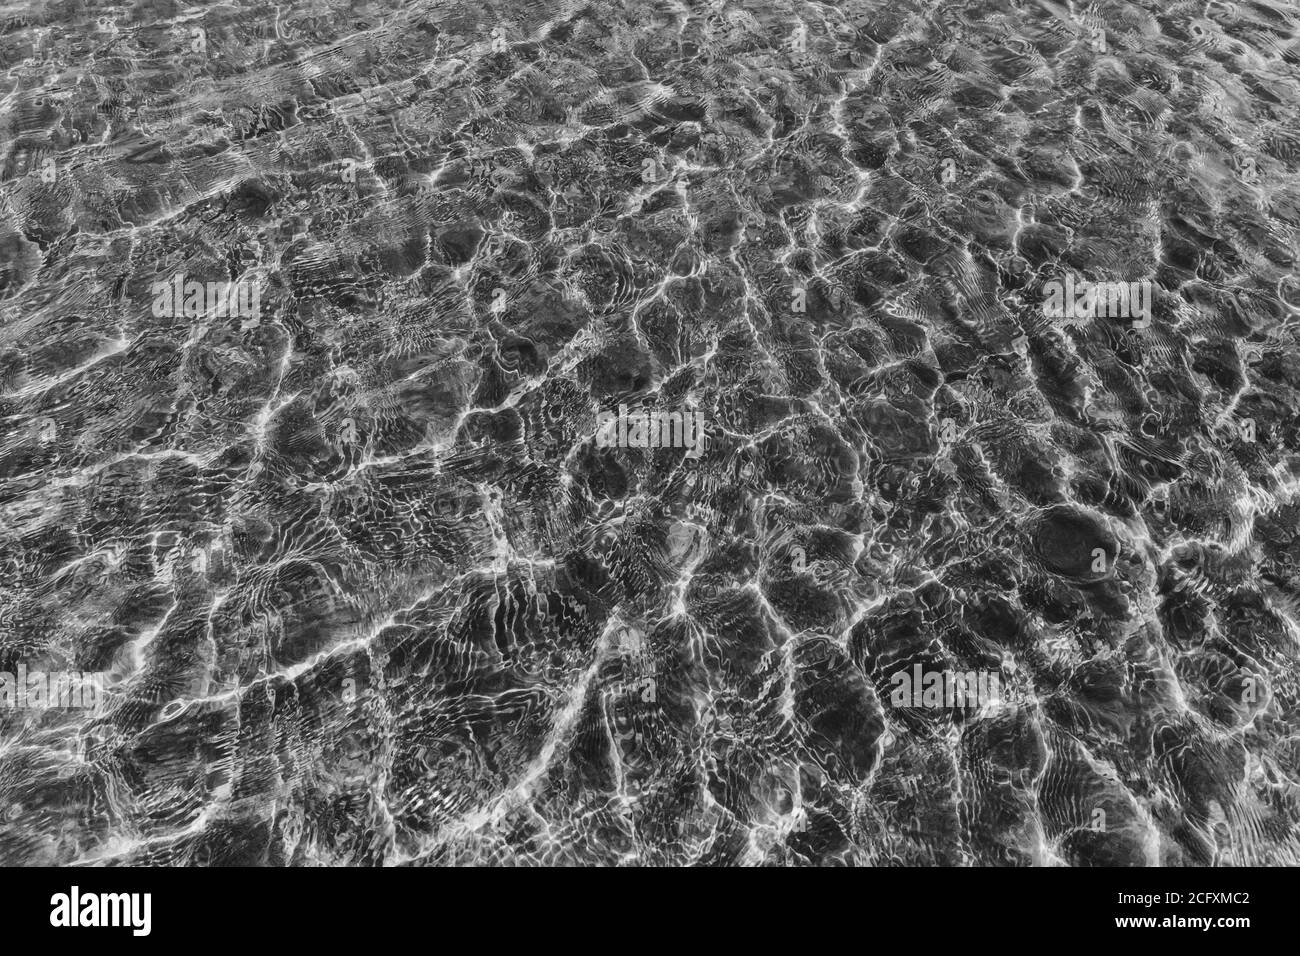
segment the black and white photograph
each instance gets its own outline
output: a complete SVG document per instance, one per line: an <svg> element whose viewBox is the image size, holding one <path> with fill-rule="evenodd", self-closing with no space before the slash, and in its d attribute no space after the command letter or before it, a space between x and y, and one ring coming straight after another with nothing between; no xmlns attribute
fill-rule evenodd
<svg viewBox="0 0 1300 956"><path fill-rule="evenodd" d="M1089 870L1167 875L1155 902L1120 881L1087 906L1116 940L1161 922L1242 941L1252 913L1231 873L1300 865L1300 5L1293 0L195 0L21 0L0 6L0 865L6 885L41 871L57 890L30 923L147 936L147 899L100 895L90 875L208 870L616 869Z"/></svg>

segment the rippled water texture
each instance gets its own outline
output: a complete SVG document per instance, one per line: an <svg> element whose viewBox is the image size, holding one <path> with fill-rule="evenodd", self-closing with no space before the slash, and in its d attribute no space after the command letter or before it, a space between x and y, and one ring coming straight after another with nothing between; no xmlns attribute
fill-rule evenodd
<svg viewBox="0 0 1300 956"><path fill-rule="evenodd" d="M0 708L0 863L157 864L1294 865L1300 773L1297 236L1300 226L1300 11L1284 2L920 3L460 2L191 6L143 0L135 5L8 4L0 40L0 671L97 674L105 686L93 708ZM1043 309L1045 285L1062 278L1152 283L1150 320L1053 318ZM597 414L623 406L703 416L704 453L597 442ZM258 316L158 314L154 282L255 282ZM895 679L940 672L981 674L997 692L968 704L894 699Z"/></svg>

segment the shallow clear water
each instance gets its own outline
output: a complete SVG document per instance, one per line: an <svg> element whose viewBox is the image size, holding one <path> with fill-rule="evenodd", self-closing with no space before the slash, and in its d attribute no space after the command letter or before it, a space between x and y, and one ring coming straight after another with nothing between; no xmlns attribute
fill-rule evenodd
<svg viewBox="0 0 1300 956"><path fill-rule="evenodd" d="M1285 3L593 3L9 5L0 44L0 669L25 683L0 694L0 863L220 864L1225 865L1297 863L1300 460L1297 456L1300 13ZM32 674L90 674L93 701L56 708L27 693ZM1046 304L1067 281L1135 290L1088 315Z"/></svg>

